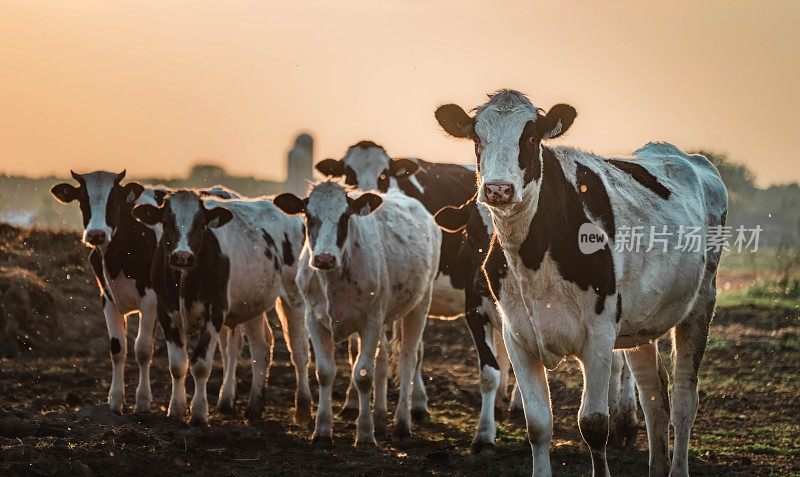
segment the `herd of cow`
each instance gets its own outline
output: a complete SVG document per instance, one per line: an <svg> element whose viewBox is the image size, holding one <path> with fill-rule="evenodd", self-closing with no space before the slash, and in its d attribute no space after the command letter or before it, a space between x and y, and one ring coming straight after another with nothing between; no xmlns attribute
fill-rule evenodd
<svg viewBox="0 0 800 477"><path fill-rule="evenodd" d="M352 375L343 414L357 416L356 445L375 445L375 432L384 433L387 425L387 384L391 361L396 363L400 391L391 436L399 442L410 437L411 421L427 418L427 397L422 376L423 333L428 316L465 317L477 350L482 406L472 449L475 454L495 446L495 411L508 406L507 383L510 360L518 383L510 400L511 412L524 410L535 475L550 475L552 412L546 371L570 355L580 361L584 382L578 427L591 452L594 475L609 475L605 449L609 435L624 435L636 426L636 388L646 422L652 475L688 475L688 443L698 404L698 373L715 304L715 278L720 251L618 251L612 245L619 225L723 225L727 208L727 193L715 167L700 155L689 155L666 143L650 143L628 157L606 158L571 148L544 144L568 131L576 116L575 108L560 103L545 113L520 92L501 89L471 115L453 103L437 108L435 118L449 135L474 141L478 167L390 158L384 148L368 140L352 145L341 160L326 159L315 167L329 179L312 185L307 198L285 193L274 197L244 198L224 187L180 191L122 182L125 173L71 173L78 184L57 184L51 192L63 204L78 200L84 219L83 242L91 248L90 261L100 289L109 336L113 371L108 403L116 413L123 410L127 314L140 313L134 352L140 371L134 411L149 412L152 399L149 374L157 320L166 340L173 388L167 415L182 420L186 410L185 377L190 368L195 386L190 408L192 424L205 424L208 416L207 383L218 341L225 373L216 409L231 413L235 402L236 364L246 335L253 367L248 416L256 418L262 413L273 336L265 313L276 310L296 373L295 422L312 419L312 400L308 381L309 339L313 347L319 390L313 442L322 446L332 443L332 385L335 375L334 346L349 339ZM579 248L579 228L587 222L605 231L609 241L599 250L584 255ZM670 400L667 373L658 356L657 339L672 329L674 382ZM669 455L669 422L674 428L673 454Z"/></svg>

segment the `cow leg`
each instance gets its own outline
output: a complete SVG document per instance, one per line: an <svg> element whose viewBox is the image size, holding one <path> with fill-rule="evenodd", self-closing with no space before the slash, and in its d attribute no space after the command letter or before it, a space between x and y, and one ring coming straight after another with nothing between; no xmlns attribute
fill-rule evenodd
<svg viewBox="0 0 800 477"><path fill-rule="evenodd" d="M370 407L373 383L375 376L374 370L379 339L383 331L383 325L377 325L359 333L359 352L355 365L352 369L352 379L359 393L359 413L357 421L357 431L356 446L375 446L374 425Z"/></svg>
<svg viewBox="0 0 800 477"><path fill-rule="evenodd" d="M336 372L333 337L331 331L318 322L311 310L306 310L306 321L314 353L316 371L319 388L319 398L314 432L312 438L312 443L326 447L332 445L332 387Z"/></svg>
<svg viewBox="0 0 800 477"><path fill-rule="evenodd" d="M521 347L506 326L503 330L504 341L516 376L519 387L533 459L533 476L552 476L549 453L552 436L552 413L547 373L542 362Z"/></svg>
<svg viewBox="0 0 800 477"><path fill-rule="evenodd" d="M295 370L296 382L294 422L300 424L310 422L311 418L311 394L308 377L309 355L309 333L306 326L305 307L302 302L293 306L289 301L279 297L276 301L276 311L282 327L285 342L290 354L290 358Z"/></svg>
<svg viewBox="0 0 800 477"><path fill-rule="evenodd" d="M217 406L217 410L221 413L226 414L233 414L235 409L236 390L237 382L236 376L238 360L241 354L242 338L241 330L238 326L233 329L224 325L220 332L219 340L220 344L220 349L223 365L223 381L220 388Z"/></svg>
<svg viewBox="0 0 800 477"><path fill-rule="evenodd" d="M670 408L668 394L668 381L666 371L658 356L657 341L636 348L625 351L627 362L636 381L636 386L639 390L639 399L644 414L647 431L649 448L649 467L651 476L666 476L669 469L668 439L669 429Z"/></svg>
<svg viewBox="0 0 800 477"><path fill-rule="evenodd" d="M210 373L219 333L223 319L206 319L203 329L192 353L191 360L191 371L195 386L194 393L191 403L191 419L190 424L194 426L206 425L208 421L207 383ZM210 313L214 313L214 305L211 305Z"/></svg>
<svg viewBox="0 0 800 477"><path fill-rule="evenodd" d="M139 321L139 326L135 343L135 353L139 371L139 380L136 395L135 413L149 413L151 408L152 396L149 371L152 360L155 337L155 327L157 319L157 302L155 294L152 290L148 290L140 302Z"/></svg>
<svg viewBox="0 0 800 477"><path fill-rule="evenodd" d="M510 363L505 345L502 338L502 331L493 327L492 331L496 353L496 358L499 366L500 376L499 383L495 399L495 407L494 411L495 419L501 419L505 414L508 408L509 402L509 397L508 388Z"/></svg>
<svg viewBox="0 0 800 477"><path fill-rule="evenodd" d="M424 342L421 340L417 351L417 355L412 388L411 403L411 417L414 423L425 423L429 421L428 398L422 373L422 369L424 353Z"/></svg>
<svg viewBox="0 0 800 477"><path fill-rule="evenodd" d="M127 353L127 340L126 317L118 311L114 303L104 297L104 311L108 332L110 344L110 356L112 363L112 378L108 396L108 403L112 411L118 414L121 413L124 401L124 376L125 360Z"/></svg>
<svg viewBox="0 0 800 477"><path fill-rule="evenodd" d="M484 451L493 452L496 434L495 413L495 400L501 377L500 367L496 359L493 335L493 328L488 318L477 310L471 309L465 314L469 330L476 348L478 357L479 381L482 402L479 420L475 436L471 445L471 452L476 455Z"/></svg>
<svg viewBox="0 0 800 477"><path fill-rule="evenodd" d="M359 410L358 397L358 392L351 375L351 378L348 382L345 401L338 415L343 419L351 420L357 418ZM358 339L355 333L348 338L348 360L351 371L355 365L358 352Z"/></svg>
<svg viewBox="0 0 800 477"><path fill-rule="evenodd" d="M610 476L606 456L606 448L609 431L609 388L613 355L613 347L616 335L613 329L600 328L596 330L590 330L590 335L587 339L587 344L579 357L583 374L584 384L581 405L579 411L579 428L585 442L591 450L593 476Z"/></svg>
<svg viewBox="0 0 800 477"><path fill-rule="evenodd" d="M271 363L274 341L274 337L264 312L243 325L249 348L252 372L251 390L248 404L247 417L252 421L260 419L264 408L264 393Z"/></svg>
<svg viewBox="0 0 800 477"><path fill-rule="evenodd" d="M617 435L624 439L624 444L632 447L635 443L636 435L638 432L638 422L636 392L636 386L630 368L626 362L623 362L621 381L621 387L619 405L619 414L616 423L616 431Z"/></svg>
<svg viewBox="0 0 800 477"><path fill-rule="evenodd" d="M376 434L385 436L388 416L387 396L389 359L389 347L387 342L385 330L384 329L380 336L378 351L376 359L374 386L373 419Z"/></svg>
<svg viewBox="0 0 800 477"><path fill-rule="evenodd" d="M709 282L704 283L705 293L701 292L690 314L673 330L673 348L674 382L671 406L671 420L674 430L674 445L672 461L671 476L688 476L688 451L691 431L696 415L699 402L698 391L698 374L706 346L709 326L714 312L716 292L713 279Z"/></svg>
<svg viewBox="0 0 800 477"><path fill-rule="evenodd" d="M616 432L619 414L621 387L621 375L624 362L624 358L622 352L614 352L612 358L610 380L608 390L608 398L610 421L608 441L616 445L622 444L620 443L621 436Z"/></svg>
<svg viewBox="0 0 800 477"><path fill-rule="evenodd" d="M398 371L400 386L392 438L397 442L406 441L411 435L410 402L414 376L420 344L425 327L430 299L422 301L418 306L402 319L398 361Z"/></svg>
<svg viewBox="0 0 800 477"><path fill-rule="evenodd" d="M172 391L167 415L179 421L183 419L186 409L186 398L185 381L188 365L188 357L186 349L186 333L183 328L181 319L177 312L173 313L175 319L159 305L158 310L158 317L166 342L169 359L169 366L172 383Z"/></svg>

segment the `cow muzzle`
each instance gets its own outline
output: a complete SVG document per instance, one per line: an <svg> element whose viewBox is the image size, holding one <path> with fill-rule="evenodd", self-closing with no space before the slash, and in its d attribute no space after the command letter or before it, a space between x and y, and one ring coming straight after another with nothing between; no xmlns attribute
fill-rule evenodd
<svg viewBox="0 0 800 477"><path fill-rule="evenodd" d="M313 258L312 263L313 267L320 270L333 270L336 266L337 261L335 257L331 254L326 252L316 254Z"/></svg>
<svg viewBox="0 0 800 477"><path fill-rule="evenodd" d="M95 247L104 245L108 242L108 238L107 234L104 230L98 229L90 229L85 231L83 239L84 243L90 246Z"/></svg>
<svg viewBox="0 0 800 477"><path fill-rule="evenodd" d="M514 185L506 182L494 182L490 183L485 183L483 187L484 197L484 202L489 205L496 206L502 206L511 203L514 196Z"/></svg>
<svg viewBox="0 0 800 477"><path fill-rule="evenodd" d="M174 251L170 256L170 266L176 269L184 270L193 268L195 265L195 258L194 254L190 251Z"/></svg>

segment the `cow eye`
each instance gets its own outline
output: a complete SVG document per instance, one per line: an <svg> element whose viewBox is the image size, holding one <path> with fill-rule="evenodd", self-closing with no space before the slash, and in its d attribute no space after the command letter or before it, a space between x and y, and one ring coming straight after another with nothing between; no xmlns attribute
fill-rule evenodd
<svg viewBox="0 0 800 477"><path fill-rule="evenodd" d="M534 146L535 142L535 137L533 136L529 136L526 141L527 145L530 146Z"/></svg>

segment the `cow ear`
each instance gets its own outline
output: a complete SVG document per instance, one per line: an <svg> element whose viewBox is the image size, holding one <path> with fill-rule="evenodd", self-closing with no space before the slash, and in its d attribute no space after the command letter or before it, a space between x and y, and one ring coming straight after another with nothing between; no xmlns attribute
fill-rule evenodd
<svg viewBox="0 0 800 477"><path fill-rule="evenodd" d="M411 159L390 159L389 172L390 175L399 179L406 179L415 174L419 170L419 165Z"/></svg>
<svg viewBox="0 0 800 477"><path fill-rule="evenodd" d="M123 192L126 202L133 202L140 197L140 195L144 192L144 188L142 185L135 182L131 182L123 186Z"/></svg>
<svg viewBox="0 0 800 477"><path fill-rule="evenodd" d="M211 209L204 209L204 213L207 224L209 228L218 228L228 223L233 219L233 215L231 211L222 206L218 206Z"/></svg>
<svg viewBox="0 0 800 477"><path fill-rule="evenodd" d="M541 139L551 139L559 137L567 131L573 123L577 115L576 109L570 105L562 104L556 104L548 111L546 115L537 119L535 123L537 132L541 135Z"/></svg>
<svg viewBox="0 0 800 477"><path fill-rule="evenodd" d="M465 204L460 207L447 206L441 209L436 213L434 217L437 224L443 231L454 233L462 231L466 226L468 222L470 214L470 210Z"/></svg>
<svg viewBox="0 0 800 477"><path fill-rule="evenodd" d="M77 198L79 189L70 184L66 183L62 183L56 185L51 188L51 194L60 202L66 204L71 202Z"/></svg>
<svg viewBox="0 0 800 477"><path fill-rule="evenodd" d="M150 204L141 204L133 207L131 214L136 220L146 225L152 226L160 223L163 219L163 214L164 210L163 207L157 207Z"/></svg>
<svg viewBox="0 0 800 477"><path fill-rule="evenodd" d="M295 195L290 193L284 193L275 197L273 200L274 205L286 214L293 215L304 213L306 209L307 200L301 199Z"/></svg>
<svg viewBox="0 0 800 477"><path fill-rule="evenodd" d="M344 165L342 160L332 159L325 159L317 164L315 167L320 173L326 176L335 177L339 177L345 175L345 170Z"/></svg>
<svg viewBox="0 0 800 477"><path fill-rule="evenodd" d="M446 104L438 108L435 112L435 116L438 122L447 133L458 138L465 138L472 139L475 135L474 122L474 118L470 116L459 106L455 104Z"/></svg>
<svg viewBox="0 0 800 477"><path fill-rule="evenodd" d="M373 193L365 193L348 203L351 213L358 215L368 215L376 210L381 206L383 199L379 196Z"/></svg>

